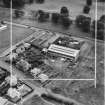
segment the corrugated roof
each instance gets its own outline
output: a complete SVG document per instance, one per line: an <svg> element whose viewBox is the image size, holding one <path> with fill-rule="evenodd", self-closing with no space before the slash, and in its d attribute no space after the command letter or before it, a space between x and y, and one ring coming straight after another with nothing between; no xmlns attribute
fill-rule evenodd
<svg viewBox="0 0 105 105"><path fill-rule="evenodd" d="M80 50L78 50L74 49L61 46L53 44L52 43L48 49L48 51L50 51L61 54L68 56L77 57L78 53L79 55Z"/></svg>

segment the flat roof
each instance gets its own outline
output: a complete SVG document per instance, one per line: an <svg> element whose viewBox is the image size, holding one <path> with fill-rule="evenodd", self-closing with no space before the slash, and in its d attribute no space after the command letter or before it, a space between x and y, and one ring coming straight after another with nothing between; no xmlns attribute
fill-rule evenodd
<svg viewBox="0 0 105 105"><path fill-rule="evenodd" d="M61 54L72 57L75 57L76 58L80 51L81 50L78 50L74 49L61 46L53 44L52 43L48 49L48 51L49 51Z"/></svg>

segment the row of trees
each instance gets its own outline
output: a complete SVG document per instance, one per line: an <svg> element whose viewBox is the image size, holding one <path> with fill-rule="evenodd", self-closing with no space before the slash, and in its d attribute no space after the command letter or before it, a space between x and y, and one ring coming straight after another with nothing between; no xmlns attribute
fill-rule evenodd
<svg viewBox="0 0 105 105"><path fill-rule="evenodd" d="M11 1L12 3L12 7L14 8L23 7L25 3L24 0L3 0L3 2L6 7L10 7L11 5Z"/></svg>
<svg viewBox="0 0 105 105"><path fill-rule="evenodd" d="M97 39L104 40L104 36L105 32L104 34L105 26L105 15L102 15L99 20L95 21L94 20L91 24L91 18L89 17L87 17L83 15L78 15L76 19L76 23L77 27L81 29L83 32L92 33L92 37L93 35L94 39L97 33Z"/></svg>
<svg viewBox="0 0 105 105"><path fill-rule="evenodd" d="M3 2L6 7L10 7L12 1L12 6L13 8L17 8L20 7L18 8L24 7L24 6L26 2L26 0L3 0ZM45 0L32 0L28 0L29 5L30 4L34 2L35 1L37 2L35 3L44 3Z"/></svg>
<svg viewBox="0 0 105 105"><path fill-rule="evenodd" d="M99 0L97 1L104 2L105 2L105 0Z"/></svg>

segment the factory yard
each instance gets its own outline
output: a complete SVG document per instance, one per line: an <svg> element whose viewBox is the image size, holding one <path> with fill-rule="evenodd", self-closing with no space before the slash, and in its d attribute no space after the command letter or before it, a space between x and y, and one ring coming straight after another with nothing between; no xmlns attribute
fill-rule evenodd
<svg viewBox="0 0 105 105"><path fill-rule="evenodd" d="M13 34L16 30L18 32L15 35L17 34L17 41L14 36L14 39L13 44L14 44L13 48L12 59L13 68L19 70L17 71L21 73L21 75L25 75L21 78L18 74L17 77L25 81L28 80L38 86L42 86L42 87L51 89L53 91L58 94L62 94L62 95L67 97L71 97L74 99L78 100L78 101L87 105L89 104L87 101L86 92L83 93L83 89L87 89L87 92L90 88L92 92L95 91L94 88L95 63L94 48L94 40L90 40L83 38L73 37L60 33L56 32L52 32L50 31L37 28L33 29L33 30L25 28L21 28L21 31L18 31L20 28L19 26L13 25ZM97 67L97 84L100 86L96 89L103 91L103 88L100 87L103 85L104 76L103 75L103 70L104 66L103 61L104 54L103 54L102 50L104 50L104 43L99 41L97 47L97 60L99 63ZM59 46L62 46L62 48L68 48L64 50L66 51L69 48L76 50L74 51L79 51L79 57L78 55L76 59L72 54L72 60L69 54L67 57L66 55L64 55L69 53L65 53L61 54L61 52L56 53L54 50L50 51L50 49L55 49L55 51L57 51L56 47L59 48ZM4 56L0 59L8 66L11 59L9 58L10 50L7 50L1 54ZM24 40L20 42L19 40L18 33L21 33L26 36L25 40ZM89 81L76 81L70 80L69 82L69 79L93 79ZM98 98L97 102L102 104L102 100L97 96L95 97ZM51 103L55 103L58 105L62 103L57 102L57 104L55 101ZM81 97L85 96L84 103ZM89 100L95 100L93 99L89 97ZM93 95L90 91L89 95ZM43 104L43 98L41 98L42 102ZM45 103L46 105L46 99L44 99ZM30 103L29 104L34 101L28 101ZM25 76L25 80L23 78ZM61 79L65 79L64 81ZM49 101L47 100L47 102L51 102ZM42 104L38 103L38 105ZM100 55L101 52L101 57ZM96 95L97 91L95 94ZM102 95L101 93L100 96ZM34 96L32 99L33 100Z"/></svg>
<svg viewBox="0 0 105 105"><path fill-rule="evenodd" d="M14 16L15 9L13 9L12 24L10 18L10 9L6 8L0 7L0 18L1 22L0 27L0 105L104 105L104 57L105 53L104 51L105 47L104 38L99 40L95 40L92 35L92 32L84 32L79 28L78 28L75 20L77 15L81 14L81 7L84 7L85 3L84 0L73 0L75 1L69 0L46 0L45 4L36 4L35 2L32 4L26 4L22 10L24 11L24 15L17 18ZM40 22L36 19L33 19L31 12L35 12L39 9L50 12L50 16L54 12L59 12L61 7L65 5L70 11L70 18L72 21L72 23L68 29L65 29L60 23L56 24L53 24L50 19L44 22ZM95 3L94 1L89 14L89 17L91 17L91 26L95 16ZM98 2L98 20L102 14L103 8L103 4Z"/></svg>
<svg viewBox="0 0 105 105"><path fill-rule="evenodd" d="M37 76L39 74L41 73L46 74L47 78L52 79L57 79L55 78L62 79L86 79L94 79L94 72L95 64L94 47L94 43L86 39L74 37L67 36L63 34L59 33L52 32L40 29L32 30L22 28L24 29L22 31L19 31L17 30L17 37L21 37L18 35L25 34L25 35L29 34L30 36L29 38L21 42L20 42L13 47L13 54L12 56L13 66L24 72L28 72L32 75L34 79L38 79ZM2 58L8 63L11 61L9 56L10 52L7 52L5 56ZM13 26L13 34L15 34L15 37L13 43L14 43L18 42L18 38L15 41L16 35L14 32L16 32L16 26ZM59 50L56 49L61 49L66 51L63 53ZM24 64L26 64L26 67L24 67ZM103 59L99 57L99 59L100 59L102 60ZM72 50L74 54L76 55L72 54ZM20 28L17 27L17 29L20 29ZM27 31L25 32L24 30L25 30ZM69 53L68 51L69 49Z"/></svg>

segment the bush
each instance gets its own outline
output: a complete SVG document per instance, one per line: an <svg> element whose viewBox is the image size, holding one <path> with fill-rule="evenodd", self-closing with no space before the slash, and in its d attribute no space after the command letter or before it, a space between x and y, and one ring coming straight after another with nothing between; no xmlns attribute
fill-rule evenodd
<svg viewBox="0 0 105 105"><path fill-rule="evenodd" d="M85 7L84 5L83 12L83 13L88 14L90 12L90 8L87 4Z"/></svg>
<svg viewBox="0 0 105 105"><path fill-rule="evenodd" d="M52 22L57 24L58 23L60 18L60 14L58 13L52 13L52 17L51 18Z"/></svg>

